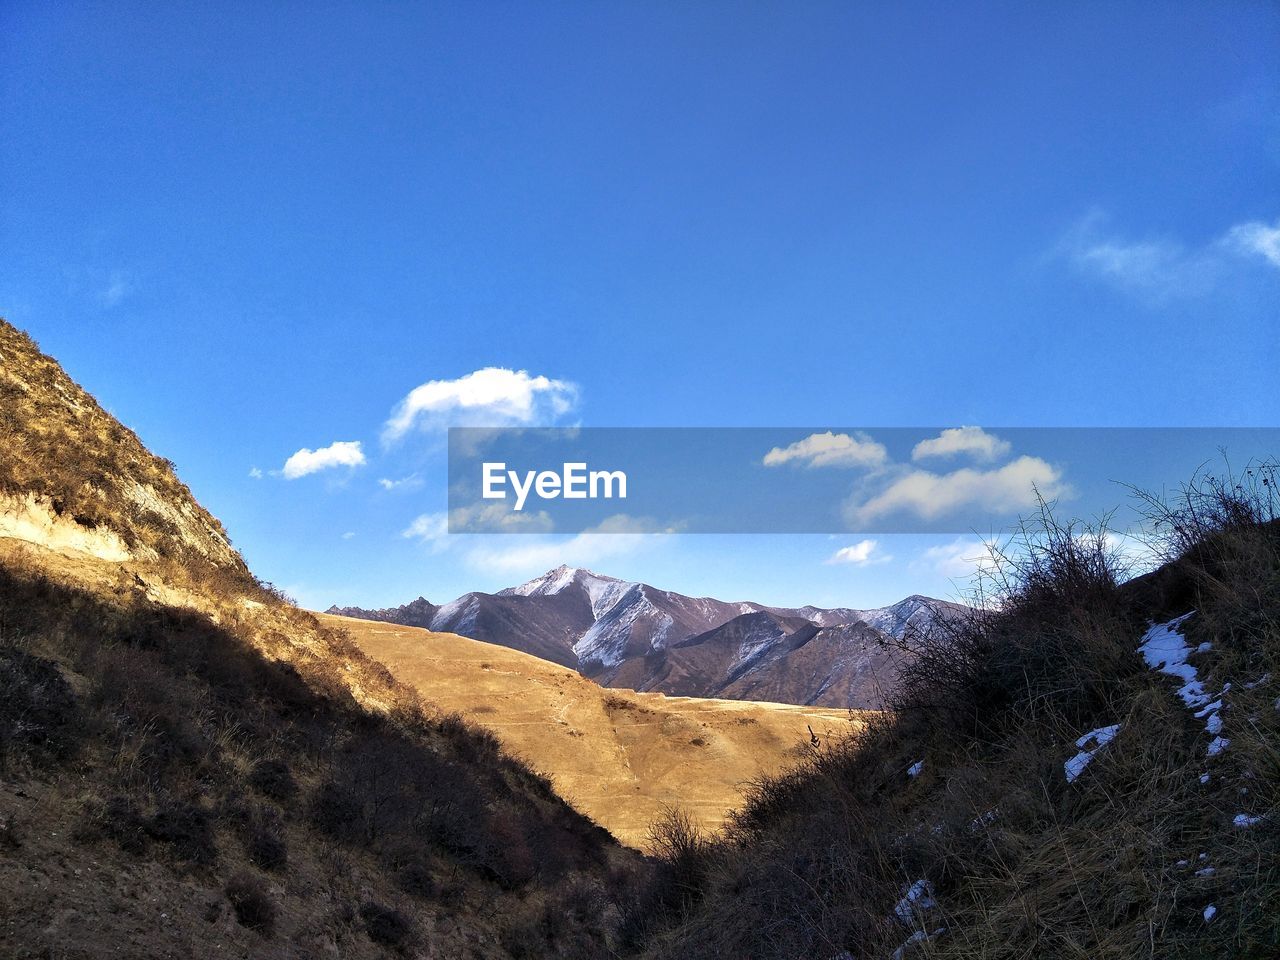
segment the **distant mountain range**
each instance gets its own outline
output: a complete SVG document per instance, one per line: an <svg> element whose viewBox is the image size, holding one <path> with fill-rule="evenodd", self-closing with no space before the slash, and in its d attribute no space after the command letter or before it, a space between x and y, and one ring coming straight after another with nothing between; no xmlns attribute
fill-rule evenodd
<svg viewBox="0 0 1280 960"><path fill-rule="evenodd" d="M526 583L491 594L472 592L440 607L421 597L401 607L377 610L332 606L327 613L427 628L503 645L574 669L603 685L684 696L760 700L830 707L881 708L897 677L912 637L943 619L956 617L968 609L958 604L916 595L886 607L870 609L775 608L756 603L692 597L563 565Z"/></svg>

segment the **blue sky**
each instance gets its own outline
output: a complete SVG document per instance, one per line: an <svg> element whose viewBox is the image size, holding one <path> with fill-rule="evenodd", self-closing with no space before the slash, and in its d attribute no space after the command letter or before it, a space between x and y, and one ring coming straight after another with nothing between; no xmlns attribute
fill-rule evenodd
<svg viewBox="0 0 1280 960"><path fill-rule="evenodd" d="M515 583L562 559L687 592L787 603L879 604L916 590L944 595L962 565L944 561L954 538L914 537L877 544L884 562L826 563L836 550L862 541L827 537L507 538L452 544L401 534L444 507L443 441L428 428L386 443L386 426L413 389L438 381L432 427L478 412L450 403L477 370L526 371L498 390L503 422L529 420L601 426L984 425L1274 425L1280 412L1280 10L1268 3L883 5L815 4L42 4L15 0L0 7L0 308L181 472L261 575L290 587L303 602L383 604ZM358 441L363 462L285 477L290 456Z"/></svg>

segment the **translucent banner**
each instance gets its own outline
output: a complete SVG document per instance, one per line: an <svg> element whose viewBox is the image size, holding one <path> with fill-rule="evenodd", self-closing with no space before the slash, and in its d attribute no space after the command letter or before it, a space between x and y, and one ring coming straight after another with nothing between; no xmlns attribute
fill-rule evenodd
<svg viewBox="0 0 1280 960"><path fill-rule="evenodd" d="M1089 519L1112 513L1122 525L1133 505L1133 488L1158 492L1175 488L1198 473L1268 467L1280 453L1280 428L986 428L965 426L921 428L824 427L808 428L452 428L448 435L450 533L984 533L1005 529L1046 501L1073 517Z"/></svg>

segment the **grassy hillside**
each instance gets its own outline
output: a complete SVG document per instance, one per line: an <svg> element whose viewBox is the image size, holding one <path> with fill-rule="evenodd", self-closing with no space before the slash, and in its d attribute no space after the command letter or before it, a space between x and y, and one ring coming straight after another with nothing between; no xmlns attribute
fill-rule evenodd
<svg viewBox="0 0 1280 960"><path fill-rule="evenodd" d="M703 829L718 829L730 809L741 806L743 785L763 775L776 773L810 750L810 728L823 740L845 735L865 720L863 713L769 703L675 697L602 688L575 671L506 647L449 634L367 620L322 616L320 621L347 630L359 647L435 703L494 733L506 747L551 778L557 792L624 842L643 847L651 826L668 806L679 806Z"/></svg>
<svg viewBox="0 0 1280 960"><path fill-rule="evenodd" d="M219 521L198 504L176 474L171 463L150 453L133 433L100 407L96 400L71 380L54 359L43 354L31 338L0 318L0 450L0 496L10 525L19 517L33 522L46 512L69 521L86 534L100 529L118 541L130 558L147 561L167 560L218 568L228 575L247 577L247 571Z"/></svg>
<svg viewBox="0 0 1280 960"><path fill-rule="evenodd" d="M0 462L0 892L0 957L599 956L615 938L639 859L555 796L547 781L503 753L494 737L425 702L349 641L256 581L168 464L152 456L23 335L0 325L0 414L7 454Z"/></svg>
<svg viewBox="0 0 1280 960"><path fill-rule="evenodd" d="M852 958L1129 958L1274 957L1280 953L1280 543L1274 465L1229 481L1201 478L1174 505L1150 502L1169 562L1155 573L1129 580L1107 537L1045 521L998 561L988 582L985 610L933 639L911 672L895 714L782 776L762 782L722 836L710 841L678 817L665 825L666 865L649 893L648 951L654 957Z"/></svg>

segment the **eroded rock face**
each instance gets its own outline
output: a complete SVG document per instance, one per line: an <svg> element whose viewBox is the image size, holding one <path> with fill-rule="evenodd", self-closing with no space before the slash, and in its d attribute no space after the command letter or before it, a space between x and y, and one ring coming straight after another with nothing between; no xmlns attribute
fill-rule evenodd
<svg viewBox="0 0 1280 960"><path fill-rule="evenodd" d="M244 575L248 571L219 522L199 504L177 476L172 463L149 452L136 435L111 416L25 334L0 319L0 509L0 535L28 541L58 552L72 551L111 561L197 560Z"/></svg>
<svg viewBox="0 0 1280 960"><path fill-rule="evenodd" d="M56 513L49 502L30 494L0 497L0 537L8 537L36 544L59 553L70 551L85 554L103 560L121 562L133 559L133 555L115 531L100 527L89 528Z"/></svg>

